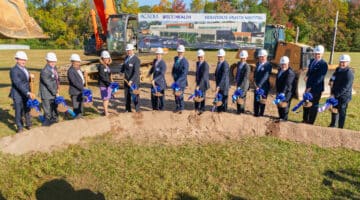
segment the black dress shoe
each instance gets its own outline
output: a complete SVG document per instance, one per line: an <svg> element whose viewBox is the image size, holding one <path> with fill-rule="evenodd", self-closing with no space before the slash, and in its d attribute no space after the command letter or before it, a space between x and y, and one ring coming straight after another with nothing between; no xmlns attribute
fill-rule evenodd
<svg viewBox="0 0 360 200"><path fill-rule="evenodd" d="M31 126L25 126L25 129L30 130L31 128Z"/></svg>
<svg viewBox="0 0 360 200"><path fill-rule="evenodd" d="M23 128L19 128L17 131L17 133L20 133L24 131Z"/></svg>

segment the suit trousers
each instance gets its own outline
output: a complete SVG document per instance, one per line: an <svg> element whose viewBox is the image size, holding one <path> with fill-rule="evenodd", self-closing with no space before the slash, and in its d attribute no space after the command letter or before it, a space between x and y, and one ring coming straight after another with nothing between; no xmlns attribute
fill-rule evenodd
<svg viewBox="0 0 360 200"><path fill-rule="evenodd" d="M151 95L152 109L155 110L162 110L164 109L165 91L166 90L160 90L162 91L158 91L163 95L161 96L155 96L152 92Z"/></svg>
<svg viewBox="0 0 360 200"><path fill-rule="evenodd" d="M337 106L334 108L337 108L338 112L339 113L332 113L331 121L330 126L331 127L336 127L337 124L338 126L338 128L343 128L345 123L346 115L348 104L349 103L345 103L340 100Z"/></svg>
<svg viewBox="0 0 360 200"><path fill-rule="evenodd" d="M312 93L313 99L311 100L312 104L312 106L308 108L304 107L303 110L303 122L309 124L314 124L318 111L319 102L321 97L321 93Z"/></svg>
<svg viewBox="0 0 360 200"><path fill-rule="evenodd" d="M284 120L288 120L288 115L290 107L291 101L291 99L288 103L288 105L284 108L279 107L279 106L277 107L279 116L279 118Z"/></svg>
<svg viewBox="0 0 360 200"><path fill-rule="evenodd" d="M133 102L135 107L136 112L139 112L139 107L140 109L139 102L140 98L139 95L132 94L131 91L130 87L126 85L124 87L125 104L125 108L127 112L131 112L131 102Z"/></svg>
<svg viewBox="0 0 360 200"><path fill-rule="evenodd" d="M83 97L81 92L80 94L76 95L71 95L71 98L73 106L73 110L76 115L77 116L81 116L83 112Z"/></svg>
<svg viewBox="0 0 360 200"><path fill-rule="evenodd" d="M199 102L194 101L196 102L194 103L195 105L195 110L202 111L202 112L205 111L205 106L206 92L203 92L203 99L204 97L203 101Z"/></svg>
<svg viewBox="0 0 360 200"><path fill-rule="evenodd" d="M15 112L15 123L18 129L22 129L24 125L23 121L23 117L25 117L25 126L30 127L31 127L32 124L31 123L30 109L26 107L26 99L13 99L14 106Z"/></svg>
<svg viewBox="0 0 360 200"><path fill-rule="evenodd" d="M221 94L223 98L222 99L222 105L218 107L217 106L217 111L220 112L225 112L227 111L228 95L225 95L221 92L223 91L218 92Z"/></svg>
<svg viewBox="0 0 360 200"><path fill-rule="evenodd" d="M246 94L243 98L243 102L244 100L243 104L240 104L236 103L237 107L237 114L240 114L245 112L246 97Z"/></svg>
<svg viewBox="0 0 360 200"><path fill-rule="evenodd" d="M175 96L176 110L176 111L180 111L184 110L184 90L181 90L181 95L179 96Z"/></svg>
<svg viewBox="0 0 360 200"><path fill-rule="evenodd" d="M264 114L266 104L263 104L256 100L256 94L254 89L254 116L263 116Z"/></svg>
<svg viewBox="0 0 360 200"><path fill-rule="evenodd" d="M45 121L44 123L48 125L50 123L57 122L58 118L57 104L56 106L55 101L55 99L42 99L42 105L44 112Z"/></svg>

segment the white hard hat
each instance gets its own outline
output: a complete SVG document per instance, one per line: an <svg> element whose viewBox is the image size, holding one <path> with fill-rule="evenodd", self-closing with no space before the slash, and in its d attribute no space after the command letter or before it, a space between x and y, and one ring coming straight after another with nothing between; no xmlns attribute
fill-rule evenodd
<svg viewBox="0 0 360 200"><path fill-rule="evenodd" d="M283 56L282 58L281 56L280 63L281 64L288 64L289 62L289 58L287 56Z"/></svg>
<svg viewBox="0 0 360 200"><path fill-rule="evenodd" d="M318 53L323 54L324 52L324 46L320 45L317 45L314 49L314 53Z"/></svg>
<svg viewBox="0 0 360 200"><path fill-rule="evenodd" d="M350 62L351 60L350 56L346 54L344 54L340 56L339 61L340 62Z"/></svg>
<svg viewBox="0 0 360 200"><path fill-rule="evenodd" d="M46 55L45 59L48 61L55 62L57 62L57 58L55 53L51 52L48 52Z"/></svg>
<svg viewBox="0 0 360 200"><path fill-rule="evenodd" d="M248 52L246 50L242 50L239 55L240 58L247 58L248 56Z"/></svg>
<svg viewBox="0 0 360 200"><path fill-rule="evenodd" d="M70 61L76 61L81 62L80 56L77 54L72 54L70 58Z"/></svg>
<svg viewBox="0 0 360 200"><path fill-rule="evenodd" d="M184 45L179 45L177 48L177 52L185 52L185 48Z"/></svg>
<svg viewBox="0 0 360 200"><path fill-rule="evenodd" d="M158 54L163 54L164 53L163 48L159 47L159 49L158 47L155 53Z"/></svg>
<svg viewBox="0 0 360 200"><path fill-rule="evenodd" d="M110 53L107 51L105 50L101 52L101 58L107 59L105 58L111 58Z"/></svg>
<svg viewBox="0 0 360 200"><path fill-rule="evenodd" d="M200 48L197 52L197 55L198 57L206 55L205 54L205 52L201 49Z"/></svg>
<svg viewBox="0 0 360 200"><path fill-rule="evenodd" d="M27 54L23 51L17 51L15 55L15 59L28 60Z"/></svg>
<svg viewBox="0 0 360 200"><path fill-rule="evenodd" d="M219 49L217 56L219 57L220 56L225 56L225 52L224 49Z"/></svg>
<svg viewBox="0 0 360 200"><path fill-rule="evenodd" d="M265 49L261 49L258 53L258 57L263 56L267 56L268 54L268 53Z"/></svg>
<svg viewBox="0 0 360 200"><path fill-rule="evenodd" d="M126 51L133 50L135 49L133 44L127 44L126 47Z"/></svg>

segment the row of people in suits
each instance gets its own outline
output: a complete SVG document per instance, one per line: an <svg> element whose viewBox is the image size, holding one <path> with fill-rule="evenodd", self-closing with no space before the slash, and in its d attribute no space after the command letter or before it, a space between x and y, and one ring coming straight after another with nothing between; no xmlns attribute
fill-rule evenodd
<svg viewBox="0 0 360 200"><path fill-rule="evenodd" d="M29 115L30 109L27 105L28 99L35 99L35 94L30 90L35 88L30 88L30 83L31 79L30 74L26 68L26 63L28 59L27 54L23 51L18 51L15 55L16 65L10 69L11 88L9 96L13 99L15 112L15 123L17 127L17 133L22 132L24 128L30 129L32 125L30 114ZM60 81L56 66L57 58L55 53L49 52L45 56L46 64L40 73L39 96L42 102L42 106L44 113L44 118L43 125L47 126L58 121L58 117L57 106L54 99L59 95ZM82 109L82 93L84 86L85 80L81 71L80 70L80 56L76 54L72 54L70 59L71 63L71 66L68 71L69 86L69 93L73 103L74 111L77 117L81 117ZM25 124L23 121L23 117L25 117Z"/></svg>

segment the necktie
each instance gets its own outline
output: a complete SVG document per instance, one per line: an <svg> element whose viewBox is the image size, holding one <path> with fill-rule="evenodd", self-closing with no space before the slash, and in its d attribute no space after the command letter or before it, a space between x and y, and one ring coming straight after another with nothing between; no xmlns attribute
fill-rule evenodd
<svg viewBox="0 0 360 200"><path fill-rule="evenodd" d="M242 62L239 66L237 70L236 81L238 82L240 78L240 74L241 70L245 63Z"/></svg>
<svg viewBox="0 0 360 200"><path fill-rule="evenodd" d="M56 68L52 68L52 71L55 77L57 85L60 85L58 77L58 74L56 70L54 69Z"/></svg>
<svg viewBox="0 0 360 200"><path fill-rule="evenodd" d="M319 60L314 60L311 64L310 69L313 69Z"/></svg>
<svg viewBox="0 0 360 200"><path fill-rule="evenodd" d="M260 63L257 69L257 72L259 72L262 67L264 63Z"/></svg>

